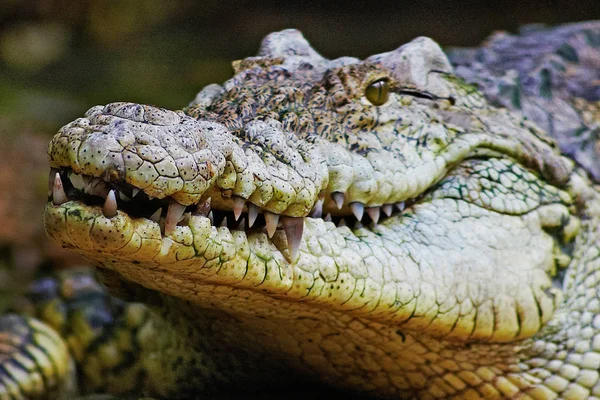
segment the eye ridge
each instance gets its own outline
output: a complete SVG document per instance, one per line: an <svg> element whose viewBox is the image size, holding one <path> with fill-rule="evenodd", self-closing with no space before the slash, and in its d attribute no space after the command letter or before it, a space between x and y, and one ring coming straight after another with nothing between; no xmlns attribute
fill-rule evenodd
<svg viewBox="0 0 600 400"><path fill-rule="evenodd" d="M373 105L378 106L382 105L386 103L389 97L390 86L387 78L383 78L375 81L371 83L366 87L365 91L365 95L368 101L372 103Z"/></svg>

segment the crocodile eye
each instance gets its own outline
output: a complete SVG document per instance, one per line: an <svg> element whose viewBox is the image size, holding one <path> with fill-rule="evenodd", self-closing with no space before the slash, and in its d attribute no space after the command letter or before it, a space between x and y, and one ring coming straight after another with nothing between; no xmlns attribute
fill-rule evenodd
<svg viewBox="0 0 600 400"><path fill-rule="evenodd" d="M387 79L380 79L373 82L366 88L365 93L367 98L373 105L378 106L385 104L387 102L389 94L389 83Z"/></svg>

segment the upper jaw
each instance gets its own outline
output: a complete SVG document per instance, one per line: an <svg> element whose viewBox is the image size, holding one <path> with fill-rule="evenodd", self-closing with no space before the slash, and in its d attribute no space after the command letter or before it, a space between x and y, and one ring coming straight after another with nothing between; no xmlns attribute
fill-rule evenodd
<svg viewBox="0 0 600 400"><path fill-rule="evenodd" d="M563 184L568 178L572 167L548 144L532 133L532 129L513 116L494 110L466 115L474 122L463 127L453 125L455 121L446 115L465 110L449 106L448 113L431 113L431 104L414 104L402 108L396 103L382 110L389 120L404 122L406 129L392 123L378 127L380 136L391 136L395 138L383 147L364 152L351 151L343 144L331 142L307 132L293 134L285 131L280 122L272 119L249 121L240 131L231 131L219 123L193 119L180 111L175 112L154 107L130 103L113 103L91 108L85 116L63 127L52 140L49 147L50 165L53 169L67 170L117 185L130 197L139 191L150 198L169 198L186 207L211 197L213 206L225 210L233 210L242 199L266 212L291 217L307 216L322 206L324 211L336 214L348 214L363 207L388 207L417 197L445 176L450 169L471 156L483 157L495 154L511 158L537 171L552 183ZM425 127L415 133L410 130L413 125ZM423 142L419 135L428 140L435 138L435 144ZM376 135L368 132L362 135Z"/></svg>
<svg viewBox="0 0 600 400"><path fill-rule="evenodd" d="M148 196L154 198L169 198L185 206L198 203L211 190L230 202L234 196L241 197L270 212L290 216L305 216L311 210L318 195L327 185L327 166L323 163L319 153L298 139L294 140L281 131L281 124L276 121L250 123L245 128L246 140L241 140L220 123L196 120L179 111L175 112L131 103L115 103L105 106L93 107L81 118L63 127L52 140L49 147L50 167L57 169L68 169L78 174L99 178L107 182L119 182L141 190ZM214 202L220 201L212 195Z"/></svg>

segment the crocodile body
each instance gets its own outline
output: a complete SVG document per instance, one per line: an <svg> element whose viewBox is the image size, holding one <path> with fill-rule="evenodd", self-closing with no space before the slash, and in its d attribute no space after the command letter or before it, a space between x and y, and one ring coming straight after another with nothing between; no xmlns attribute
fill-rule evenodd
<svg viewBox="0 0 600 400"><path fill-rule="evenodd" d="M45 298L42 316L64 335L80 368L84 390L178 398L225 390L247 390L298 381L316 381L356 393L389 398L600 398L600 197L592 179L598 164L583 162L591 150L569 152L581 165L566 157L547 133L521 113L497 107L506 92L492 94L504 76L492 70L482 86L493 104L478 90L455 75L448 59L434 41L421 37L395 50L360 60L348 57L332 60L321 57L297 31L288 30L268 35L257 56L233 63L236 75L223 85L209 85L181 112L127 102L92 107L85 116L63 127L50 143L50 199L44 214L46 231L53 239L93 262L114 295L148 304L150 309L106 298L85 277L37 286L37 299ZM598 123L598 104L590 97L567 103L586 105L565 117L585 121L590 132ZM77 315L59 310L72 309L91 293L103 305ZM599 23L573 27L575 34L600 33ZM13 316L8 328L21 333L29 324ZM475 71L482 66L464 56L464 71ZM519 104L524 111L537 98L532 94ZM68 359L64 344L54 359ZM551 131L560 143L567 130Z"/></svg>

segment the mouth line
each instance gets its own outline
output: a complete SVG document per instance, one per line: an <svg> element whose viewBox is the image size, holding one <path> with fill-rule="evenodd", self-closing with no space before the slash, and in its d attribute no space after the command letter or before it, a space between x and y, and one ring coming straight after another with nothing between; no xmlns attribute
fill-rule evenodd
<svg viewBox="0 0 600 400"><path fill-rule="evenodd" d="M48 186L48 201L58 206L68 201L79 201L89 206L101 207L105 217L110 218L116 216L118 211L125 212L130 218L145 218L159 224L162 235L167 236L179 225L186 226L192 216L200 216L208 218L213 226L248 232L265 232L270 240L279 228L285 231L290 252L293 260L300 245L305 217L316 218L332 223L337 227L361 228L365 225L381 223L390 218L401 214L421 199L424 194L406 201L374 207L369 207L357 202L349 202L347 207L342 207L344 200L344 194L340 192L331 193L332 202L339 209L323 212L324 197L319 199L309 214L304 217L290 217L263 210L246 200L233 196L231 211L212 207L210 197L204 197L197 203L186 206L169 197L160 199L148 196L144 191L125 182L113 181L106 181L101 178L77 174L68 168L58 169L52 168L49 173Z"/></svg>

